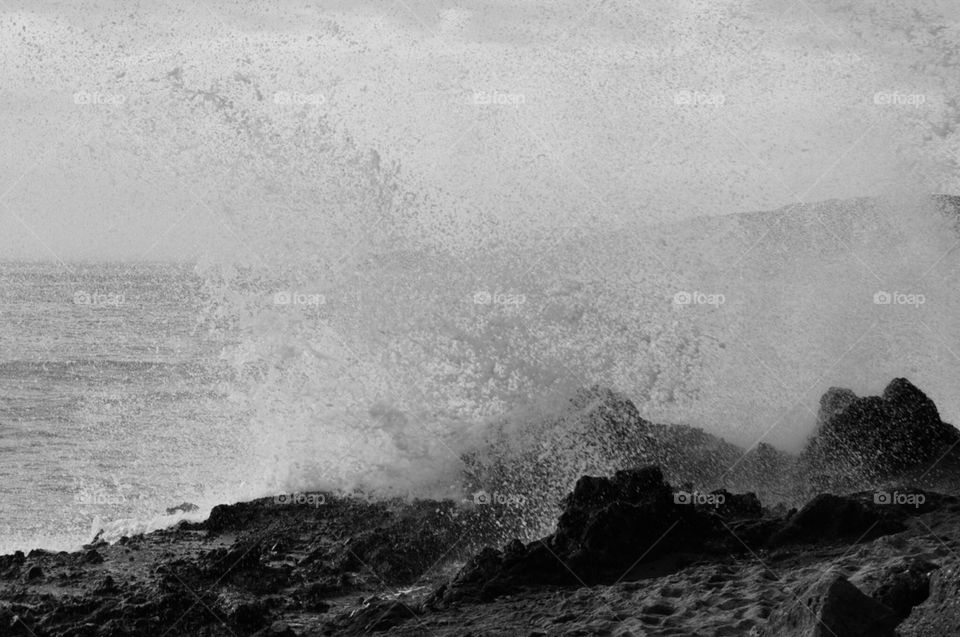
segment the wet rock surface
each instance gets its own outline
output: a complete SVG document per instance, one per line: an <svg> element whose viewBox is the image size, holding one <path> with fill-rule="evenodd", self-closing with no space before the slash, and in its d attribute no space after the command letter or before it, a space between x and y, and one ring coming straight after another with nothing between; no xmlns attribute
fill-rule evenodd
<svg viewBox="0 0 960 637"><path fill-rule="evenodd" d="M845 636L850 637L895 637L894 630L898 622L894 614L890 609L865 595L840 574L829 573L805 590L798 591L795 601L772 616L762 634L767 636L800 635L815 637Z"/></svg>
<svg viewBox="0 0 960 637"><path fill-rule="evenodd" d="M906 530L911 510L904 507L887 507L874 503L865 493L848 496L822 495L800 510L779 518L755 509L755 498L750 495L710 494L701 496L703 505L680 496L666 483L658 466L617 472L612 478L583 476L567 499L554 533L531 543L511 542L502 551L488 547L474 557L450 583L443 585L428 602L439 606L464 600L487 601L536 585L583 586L614 583L631 577L637 568L670 556L679 564L721 560L733 556L748 556L801 545L848 546ZM729 495L733 504L723 507L714 496Z"/></svg>
<svg viewBox="0 0 960 637"><path fill-rule="evenodd" d="M876 441L864 431L874 420L896 439L896 455L871 454L869 473L888 479L883 489L816 495L796 507L768 506L753 493L738 493L727 485L697 490L705 473L671 483L669 475L683 475L682 468L646 464L580 476L551 506L556 512L549 532L531 537L521 510L498 502L373 500L322 494L303 500L265 499L216 507L207 520L108 544L97 538L77 553L32 552L0 556L0 634L46 636L219 635L581 635L604 634L663 635L776 635L859 634L960 635L960 612L957 605L960 540L960 498L890 481L898 468L943 452L952 439L930 401L908 382L897 379L879 398L863 399L836 389L824 397L817 453L843 437L867 448ZM576 396L577 415L599 431L596 443L602 451L622 435L637 443L630 453L641 459L669 447L650 441L660 427L641 420L632 405L611 392L590 390ZM783 471L783 456L761 445L742 459L761 473ZM682 429L678 439L697 438L691 429ZM801 476L806 458L791 470ZM724 457L728 448L709 442Z"/></svg>
<svg viewBox="0 0 960 637"><path fill-rule="evenodd" d="M862 630L886 630L902 621L918 627L954 621L950 556L910 557L898 538L930 535L920 517L941 516L936 542L957 541L944 531L960 510L958 499L927 492L924 506L881 505L867 493L839 496L823 495L799 510L778 514L758 507L755 496L721 492L689 496L667 484L659 467L648 466L604 476L583 476L565 499L554 532L537 540L482 547L492 539L477 532L486 509L445 502L373 502L328 496L323 507L277 505L272 498L218 508L207 523L192 524L74 553L30 552L0 557L0 622L5 634L118 636L147 634L220 635L459 634L451 615L468 609L476 621L497 620L508 605L517 623L526 611L544 603L545 595L569 596L583 590L588 599L538 610L537 615L551 626L543 634L596 634L637 620L648 634L664 634L683 614L690 586L661 584L656 595L635 606L598 605L587 619L563 609L584 606L599 591L631 592L674 577L698 577L696 591L721 596L753 566L757 586L781 586L780 579L815 561L827 563L854 553L866 564L871 545L887 540L898 561L876 571L861 591L845 579L814 590L818 615L827 626L845 626L840 610L869 608L875 621ZM795 631L769 634L813 634L790 608L757 610L729 635L765 627L766 615ZM715 603L732 610L737 597Z"/></svg>
<svg viewBox="0 0 960 637"><path fill-rule="evenodd" d="M928 598L912 609L910 614L899 627L899 632L902 637L917 637L929 635L953 635L960 634L960 573L957 562L934 571L930 576L928 584Z"/></svg>
<svg viewBox="0 0 960 637"><path fill-rule="evenodd" d="M417 582L450 561L463 560L487 537L478 531L482 511L465 509L449 501L375 502L325 495L324 506L283 505L269 499L216 507L208 522L180 524L176 527L71 554L38 552L0 556L0 634L22 629L27 635L195 635L303 634L296 626L321 630L332 610L352 607L358 596L380 593Z"/></svg>
<svg viewBox="0 0 960 637"><path fill-rule="evenodd" d="M889 383L880 396L858 397L848 390L832 388L822 397L816 433L801 457L802 466L813 473L840 471L846 479L877 479L919 466L928 466L938 461L960 441L960 431L941 420L935 404L924 393L905 378L896 378Z"/></svg>

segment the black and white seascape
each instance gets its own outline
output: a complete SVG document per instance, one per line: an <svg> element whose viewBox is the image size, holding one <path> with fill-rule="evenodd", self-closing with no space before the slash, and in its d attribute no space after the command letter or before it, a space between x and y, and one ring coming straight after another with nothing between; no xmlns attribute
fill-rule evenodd
<svg viewBox="0 0 960 637"><path fill-rule="evenodd" d="M39 637L414 635L462 636L939 637L960 634L960 335L960 5L952 0L598 0L289 2L256 0L0 0L0 634Z"/></svg>

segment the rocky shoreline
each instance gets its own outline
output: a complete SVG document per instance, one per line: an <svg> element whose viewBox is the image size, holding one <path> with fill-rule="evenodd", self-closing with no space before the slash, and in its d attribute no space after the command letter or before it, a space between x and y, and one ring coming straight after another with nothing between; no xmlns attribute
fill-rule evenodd
<svg viewBox="0 0 960 637"><path fill-rule="evenodd" d="M792 470L811 474L840 466L830 478L872 487L814 495L796 509L763 501L754 494L669 483L677 467L638 462L599 475L583 475L556 505L558 512L551 533L520 539L529 525L508 503L419 500L371 500L325 492L217 506L207 520L114 542L95 541L76 553L33 551L0 557L0 635L118 637L141 635L531 635L754 635L911 636L960 634L960 500L951 488L930 488L953 464L956 430L940 421L933 404L907 381L897 378L877 400L832 390L822 400L818 433ZM600 392L604 399L586 409L600 449L620 435L626 448L650 431L620 398ZM495 469L515 494L521 486L501 462Z"/></svg>

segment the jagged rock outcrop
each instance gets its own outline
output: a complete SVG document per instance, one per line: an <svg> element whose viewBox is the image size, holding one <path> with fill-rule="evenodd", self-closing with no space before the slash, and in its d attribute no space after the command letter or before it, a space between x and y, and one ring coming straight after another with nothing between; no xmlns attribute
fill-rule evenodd
<svg viewBox="0 0 960 637"><path fill-rule="evenodd" d="M930 592L930 578L940 568L939 564L918 556L911 556L883 569L875 576L866 578L865 584L857 586L874 599L891 609L902 620L909 616L914 608L928 599Z"/></svg>
<svg viewBox="0 0 960 637"><path fill-rule="evenodd" d="M882 508L871 503L866 503L851 497L821 494L802 508L795 514L787 518L784 524L771 537L768 544L772 546L780 546L785 544L808 543L860 542L904 530L901 512Z"/></svg>
<svg viewBox="0 0 960 637"><path fill-rule="evenodd" d="M953 426L942 421L935 405L925 394L906 379L898 378L890 382L881 396L857 397L848 390L833 388L822 397L817 429L801 456L801 468L815 479L828 476L827 484L819 485L825 487L847 481L888 479L910 469L932 465L960 441L960 433Z"/></svg>
<svg viewBox="0 0 960 637"><path fill-rule="evenodd" d="M39 550L0 557L0 632L55 637L75 634L114 637L157 633L175 625L174 634L217 634L220 627L242 635L421 633L423 624L463 632L451 615L464 609L493 623L513 599L540 605L531 616L552 618L538 632L549 635L586 609L597 612L577 628L582 634L660 628L660 634L682 634L692 613L737 608L735 622L721 628L740 635L769 624L767 635L817 635L824 625L840 635L886 635L898 621L903 637L960 633L960 587L954 551L960 499L894 483L880 490L817 496L798 510L763 508L764 498L721 484L699 488L738 462L760 480L785 471L783 454L763 443L744 457L743 450L693 428L651 424L643 420L631 402L608 390L594 388L576 393L562 416L532 426L534 445L500 458L494 444L487 459L474 456L471 468L481 470L493 497L470 507L450 501L379 501L341 496L266 499L216 507L208 520L109 544L96 540L73 555ZM860 398L845 390L830 390L822 401L820 430L802 462L842 458L849 445L867 454L866 468L907 466L918 457L931 458L958 434L940 419L934 404L909 382L898 378L878 397ZM611 470L585 476L559 449L568 444L591 460L615 453ZM505 524L505 509L517 520L541 518L550 531L503 545L505 532L530 530ZM544 519L533 497L520 501L515 486L556 494L555 513ZM832 563L852 575L813 583L820 566ZM665 458L672 468L618 465L647 458ZM632 593L636 598L615 613L602 605ZM869 568L855 568L871 550L881 554ZM749 601L742 601L729 587L741 579ZM446 568L470 558L451 580ZM675 490L671 474L690 482ZM788 596L780 579L796 584ZM805 592L798 606L792 591Z"/></svg>
<svg viewBox="0 0 960 637"><path fill-rule="evenodd" d="M829 573L803 591L799 591L793 602L773 614L761 634L765 637L894 637L898 620L893 611L863 593L839 573Z"/></svg>
<svg viewBox="0 0 960 637"><path fill-rule="evenodd" d="M566 499L554 532L545 538L525 544L514 540L502 552L488 547L472 559L449 585L436 592L433 602L444 603L459 599L488 600L525 586L554 584L575 586L622 578L639 562L652 560L671 552L698 553L725 550L724 532L719 516L711 507L677 501L671 487L665 482L660 467L650 466L637 469L617 471L612 477L582 476Z"/></svg>
<svg viewBox="0 0 960 637"><path fill-rule="evenodd" d="M831 387L821 396L817 419L818 426L822 426L855 402L858 398L854 392L845 388Z"/></svg>
<svg viewBox="0 0 960 637"><path fill-rule="evenodd" d="M907 548L904 532L887 537L881 558L862 587L873 607L840 583L813 594L811 603L824 622L846 622L848 607L871 613L865 621L870 630L885 630L888 623L874 624L879 606L916 629L908 635L950 634L957 619L955 569L948 550L960 499L919 491L879 504L872 493L820 497L800 510L774 516L754 495L717 490L709 493L676 491L657 466L618 471L609 477L582 476L564 501L553 533L531 542L512 541L501 549L480 547L498 539L483 529L487 506L458 506L450 501L373 501L326 494L323 506L279 504L273 498L217 507L210 519L69 554L40 551L0 557L0 632L51 637L83 635L114 637L162 633L173 625L172 635L294 635L433 634L423 626L442 627L440 634L466 634L452 614L463 611L482 618L472 634L488 634L507 604L541 604L530 614L552 617L542 634L552 634L571 618L583 619L582 635L641 626L663 628L658 634L686 634L681 612L729 611L742 602L744 614L729 628L742 635L765 624L772 611L774 621L794 621L777 615L794 600L782 590L781 577L806 586L819 571L808 566L842 557L841 569L862 558L875 535L912 529L913 538L939 535L923 552ZM736 581L751 598L743 601L728 589ZM452 580L446 569L472 555ZM626 604L616 612L601 608L612 599ZM937 516L921 524L908 519L919 515ZM937 565L920 558L916 555L936 555ZM582 618L585 607L595 616Z"/></svg>
<svg viewBox="0 0 960 637"><path fill-rule="evenodd" d="M779 550L789 546L845 547L906 530L907 518L930 509L911 504L875 502L872 492L840 496L822 494L799 510L778 517L764 511L754 494L732 494L721 489L708 494L678 492L666 483L659 466L617 471L612 477L582 476L565 500L553 534L526 544L515 539L502 550L487 547L473 557L453 579L435 592L429 603L440 607L456 601L486 602L526 588L553 585L579 587L626 579L636 566L670 556L676 569L697 560L715 560L735 555ZM901 614L906 603L916 603L912 580L891 578L879 598L894 600ZM917 493L935 505L941 506L942 495Z"/></svg>
<svg viewBox="0 0 960 637"><path fill-rule="evenodd" d="M695 427L651 423L643 418L632 401L610 389L594 386L580 389L549 416L519 421L506 420L493 426L471 452L463 454L468 491L496 495L506 502L523 502L522 507L499 507L497 524L505 531L529 539L547 534L562 509L562 500L582 475L610 475L619 470L652 464L658 465L669 481L705 491L717 489L762 491L761 497L774 495L778 500L787 499L795 458L764 443L748 451Z"/></svg>
<svg viewBox="0 0 960 637"><path fill-rule="evenodd" d="M516 415L491 426L473 451L463 454L467 491L500 499L486 513L496 516L496 524L504 531L504 539L511 537L535 538L548 533L561 508L561 501L583 474L609 475L618 469L649 464L653 459L654 440L650 432L650 423L643 419L632 401L609 389L594 386L580 389L559 405L547 410L548 416Z"/></svg>

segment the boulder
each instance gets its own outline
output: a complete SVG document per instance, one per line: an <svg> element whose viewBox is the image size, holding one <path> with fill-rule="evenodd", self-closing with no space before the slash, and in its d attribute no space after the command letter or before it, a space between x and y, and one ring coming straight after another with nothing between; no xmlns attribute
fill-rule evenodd
<svg viewBox="0 0 960 637"><path fill-rule="evenodd" d="M581 476L570 494L563 501L563 510L551 535L527 544L514 540L502 551L487 547L470 560L450 583L441 587L430 600L429 604L442 604L461 599L486 601L527 586L552 585L589 585L620 580L637 564L654 560L669 553L729 553L735 540L723 527L713 507L701 507L676 502L671 488L664 480L660 467L648 466L637 469L617 471L612 477Z"/></svg>
<svg viewBox="0 0 960 637"><path fill-rule="evenodd" d="M899 419L902 423L907 424L911 422L924 423L935 423L940 421L939 413L934 403L918 388L905 378L895 378L887 385L881 396L888 407L891 417Z"/></svg>
<svg viewBox="0 0 960 637"><path fill-rule="evenodd" d="M820 579L801 592L791 601L771 615L761 634L765 637L894 637L898 619L893 611L863 593L840 574L828 572Z"/></svg>
<svg viewBox="0 0 960 637"><path fill-rule="evenodd" d="M582 477L564 502L563 512L558 520L556 530L546 543L550 549L559 556L575 561L574 568L583 577L593 579L597 568L628 565L643 555L658 554L658 550L673 544L672 538L661 538L665 533L681 521L681 517L694 517L698 513L691 507L685 507L675 504L671 487L665 483L660 467L651 466L640 469L617 471L612 478Z"/></svg>
<svg viewBox="0 0 960 637"><path fill-rule="evenodd" d="M701 488L760 491L760 497L772 501L786 498L793 488L792 473L796 458L762 442L748 451L701 430L690 426L657 424L644 419L632 401L615 391L596 385L579 389L564 400L515 413L489 425L479 436L465 447L470 450L462 455L465 471L465 490L476 496L496 496L500 505L484 507L485 527L501 529L500 542L516 536L531 539L551 532L550 522L562 512L562 500L582 475L612 475L615 471L653 464L660 466L666 478L677 483L690 482Z"/></svg>
<svg viewBox="0 0 960 637"><path fill-rule="evenodd" d="M892 533L900 532L906 528L900 519L902 513L900 509L883 509L878 505L861 501L853 497L828 494L820 494L786 520L785 524L770 537L768 544L772 546L800 543L817 543L821 544L861 542Z"/></svg>
<svg viewBox="0 0 960 637"><path fill-rule="evenodd" d="M113 577L107 574L94 589L93 593L96 595L110 595L115 594L120 591Z"/></svg>
<svg viewBox="0 0 960 637"><path fill-rule="evenodd" d="M677 569L698 559L711 559L795 544L846 545L905 530L904 520L916 512L910 507L876 504L871 493L861 493L848 496L820 495L798 511L790 511L785 518L765 514L755 494L732 494L722 490L696 496L675 494L657 465L618 471L611 477L582 476L570 494L563 499L563 509L552 534L527 544L515 539L502 550L487 547L472 557L451 581L437 589L426 603L427 607L440 607L460 600L483 602L530 587L553 586L588 586L611 583L636 576L635 566L662 560ZM892 603L902 615L904 606L915 602L917 590L913 576L891 581L878 597Z"/></svg>
<svg viewBox="0 0 960 637"><path fill-rule="evenodd" d="M925 637L933 635L960 635L960 571L955 566L934 571L929 577L929 594L926 600L914 607L908 616L899 627L900 637Z"/></svg>
<svg viewBox="0 0 960 637"><path fill-rule="evenodd" d="M960 439L960 433L953 426L941 421L937 408L925 394L906 379L897 377L889 383L880 396L858 397L848 390L831 388L821 399L817 431L802 454L802 464L813 475L824 473L871 479L889 478L912 468L926 466L936 461Z"/></svg>
<svg viewBox="0 0 960 637"><path fill-rule="evenodd" d="M166 509L166 515L172 515L178 513L184 513L198 511L199 507L192 503L187 502L183 502L180 504Z"/></svg>
<svg viewBox="0 0 960 637"><path fill-rule="evenodd" d="M509 531L507 537L516 536L537 537L550 531L546 522L555 518L561 509L561 501L582 474L608 475L619 469L644 465L654 460L654 442L650 432L650 424L641 417L635 405L627 398L609 389L593 386L580 389L559 405L551 405L540 412L517 414L491 425L475 444L475 448L462 456L466 471L466 490L474 494L489 493L501 496L507 503L485 509L488 514L497 518L490 523Z"/></svg>
<svg viewBox="0 0 960 637"><path fill-rule="evenodd" d="M930 593L930 577L939 567L935 564L919 557L915 557L905 561L901 564L886 571L881 578L871 596L879 602L892 609L900 619L906 618L911 612L913 608L927 599Z"/></svg>

